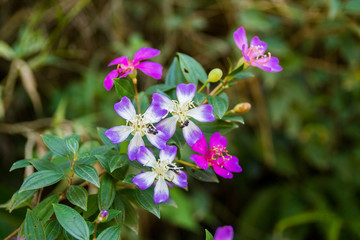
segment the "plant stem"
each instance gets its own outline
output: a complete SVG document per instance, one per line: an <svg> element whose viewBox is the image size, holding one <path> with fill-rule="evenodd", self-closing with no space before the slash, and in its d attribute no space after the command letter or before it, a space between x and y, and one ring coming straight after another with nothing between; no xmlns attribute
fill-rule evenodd
<svg viewBox="0 0 360 240"><path fill-rule="evenodd" d="M138 108L138 112L141 113L140 104L138 93L137 84L137 78L132 78L132 79L134 86L135 96L135 100L137 104Z"/></svg>
<svg viewBox="0 0 360 240"><path fill-rule="evenodd" d="M209 82L210 81L206 81L202 86L197 92L201 92L207 85Z"/></svg>
<svg viewBox="0 0 360 240"><path fill-rule="evenodd" d="M175 159L175 161L184 165L192 167L192 168L201 169L200 167L194 164L192 164L182 160Z"/></svg>
<svg viewBox="0 0 360 240"><path fill-rule="evenodd" d="M69 188L70 187L72 183L72 179L74 175L74 169L73 171L75 163L77 159L77 156L74 152L74 159L71 165L71 169L70 174L68 186L65 192L66 193Z"/></svg>
<svg viewBox="0 0 360 240"><path fill-rule="evenodd" d="M10 240L17 235L20 229L20 227L19 227L15 230L4 239L5 240Z"/></svg>
<svg viewBox="0 0 360 240"><path fill-rule="evenodd" d="M93 236L93 240L96 240L96 236L97 228L99 222L97 221L96 220L95 224Z"/></svg>

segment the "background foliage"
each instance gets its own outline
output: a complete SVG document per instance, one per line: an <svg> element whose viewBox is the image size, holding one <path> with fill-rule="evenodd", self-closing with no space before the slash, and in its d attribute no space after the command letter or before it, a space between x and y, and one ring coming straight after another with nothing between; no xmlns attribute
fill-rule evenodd
<svg viewBox="0 0 360 240"><path fill-rule="evenodd" d="M227 57L237 59L241 54L233 42L232 34L239 26L244 26L249 37L256 35L268 43L270 53L279 58L284 71L277 73L269 73L251 69L257 77L239 83L229 94L232 103L248 101L253 107L250 113L244 115L246 124L231 133L230 150L237 155L244 170L232 180L221 180L221 184L192 182L189 193L174 189L171 193L179 208L162 207L162 220L140 210L140 239L204 239L204 228L214 231L218 225L233 225L237 239L356 239L360 237L359 177L360 163L360 128L358 122L360 110L357 105L360 99L360 26L360 1L321 0L289 1L181 0L94 1L84 0L72 1L68 0L27 2L2 0L0 4L0 132L1 150L0 201L6 202L20 185L24 174L21 170L8 171L13 162L20 159L41 156L47 151L39 134L50 133L63 137L75 132L80 135L82 141L97 139L96 126L108 127L118 125L118 117L111 107L116 99L116 92L107 93L102 86L103 80L109 70L106 66L109 61L121 55L131 55L139 48L145 45L160 49L162 53L155 59L168 69L177 51L191 55L204 66L207 71L215 67L228 68ZM24 209L14 210L10 216L3 208L0 212L0 237L4 237L18 227L26 213ZM157 81L142 75L139 85L143 91ZM136 239L132 234L122 239Z"/></svg>

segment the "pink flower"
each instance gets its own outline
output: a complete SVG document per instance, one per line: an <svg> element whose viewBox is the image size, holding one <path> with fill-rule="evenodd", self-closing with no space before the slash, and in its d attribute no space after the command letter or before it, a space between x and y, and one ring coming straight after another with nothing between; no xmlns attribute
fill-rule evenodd
<svg viewBox="0 0 360 240"><path fill-rule="evenodd" d="M279 64L278 58L271 56L269 51L266 55L265 52L267 47L266 43L261 41L258 36L253 37L250 43L250 48L248 45L248 40L245 31L243 27L234 32L234 40L236 44L241 51L247 63L251 65L259 68L265 71L272 72L277 72L282 71L282 67Z"/></svg>
<svg viewBox="0 0 360 240"><path fill-rule="evenodd" d="M212 166L216 174L224 178L232 178L233 176L232 172L241 172L242 168L239 165L239 161L237 157L229 155L226 148L227 143L227 139L219 134L221 133L216 132L212 136L209 143L210 147L209 150L206 140L204 136L193 145L192 148L195 152L202 154L204 156L198 155L193 155L189 158L194 161L197 165L203 169L207 169L209 165Z"/></svg>
<svg viewBox="0 0 360 240"><path fill-rule="evenodd" d="M216 231L214 236L214 240L233 240L233 235L234 235L232 226L229 225L227 226L218 227Z"/></svg>
<svg viewBox="0 0 360 240"><path fill-rule="evenodd" d="M141 60L148 59L156 56L161 53L159 50L151 48L143 47L136 52L133 59L127 59L127 56L123 56L115 59L111 62L110 62L108 66L117 65L117 69L114 70L109 73L104 80L104 85L105 89L109 91L113 87L114 83L112 79L120 77L120 78L125 77L131 73L135 73L137 68L146 74L156 79L160 79L162 75L162 68L161 64L147 61L139 63Z"/></svg>

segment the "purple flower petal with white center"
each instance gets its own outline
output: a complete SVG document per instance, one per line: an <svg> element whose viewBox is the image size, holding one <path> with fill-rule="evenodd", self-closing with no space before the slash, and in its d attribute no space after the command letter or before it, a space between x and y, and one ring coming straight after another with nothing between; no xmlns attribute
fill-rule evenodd
<svg viewBox="0 0 360 240"><path fill-rule="evenodd" d="M222 227L218 227L216 231L214 236L214 240L233 240L233 237L234 235L232 226L224 226Z"/></svg>
<svg viewBox="0 0 360 240"><path fill-rule="evenodd" d="M144 142L139 132L136 132L132 139L131 140L128 146L128 156L131 161L135 160L136 156L136 155L138 151L141 146L145 146Z"/></svg>
<svg viewBox="0 0 360 240"><path fill-rule="evenodd" d="M105 77L104 82L104 87L108 92L111 89L114 84L113 78L114 79L118 77L118 73L117 70L114 70L112 71Z"/></svg>
<svg viewBox="0 0 360 240"><path fill-rule="evenodd" d="M207 142L205 136L204 136L196 142L195 143L192 147L193 151L197 152L198 153L202 153L200 154L206 155L208 146L207 147Z"/></svg>
<svg viewBox="0 0 360 240"><path fill-rule="evenodd" d="M142 47L135 53L134 58L134 64L136 64L140 61L146 59L152 58L160 54L160 51L156 49L146 47Z"/></svg>
<svg viewBox="0 0 360 240"><path fill-rule="evenodd" d="M195 142L196 142L203 137L204 134L203 133L198 126L193 123L193 122L189 120L188 126L184 127L183 129L183 133L185 140L189 146L193 146Z"/></svg>
<svg viewBox="0 0 360 240"><path fill-rule="evenodd" d="M179 118L178 116L173 116L169 118L167 118L163 120L159 123L156 126L157 129L165 134L165 135L169 140L174 134L176 129L176 125Z"/></svg>
<svg viewBox="0 0 360 240"><path fill-rule="evenodd" d="M136 115L136 112L134 107L132 103L129 98L125 96L126 97L122 97L121 101L115 104L114 107L115 110L119 116L129 121L134 119Z"/></svg>
<svg viewBox="0 0 360 240"><path fill-rule="evenodd" d="M133 130L131 127L127 126L116 126L114 127L109 129L105 131L105 136L110 139L113 143L120 143L124 141L129 135Z"/></svg>
<svg viewBox="0 0 360 240"><path fill-rule="evenodd" d="M219 146L224 147L228 146L227 145L227 139L225 137L221 136L222 135L218 132L217 132L215 133L214 133L210 139L209 143L210 147L211 148Z"/></svg>
<svg viewBox="0 0 360 240"><path fill-rule="evenodd" d="M234 40L239 49L243 50L244 48L245 52L248 48L248 41L246 35L245 29L242 27L240 28L234 32Z"/></svg>
<svg viewBox="0 0 360 240"><path fill-rule="evenodd" d="M176 185L182 188L186 188L188 184L187 183L187 177L186 173L180 170L176 172L172 172L173 174L173 180L172 182Z"/></svg>
<svg viewBox="0 0 360 240"><path fill-rule="evenodd" d="M214 168L215 173L224 178L228 178L229 179L233 178L233 174L229 171L225 169L215 165L213 165L213 170Z"/></svg>
<svg viewBox="0 0 360 240"><path fill-rule="evenodd" d="M127 58L127 56L123 56L118 58L117 58L112 61L108 64L108 66L120 64L129 65Z"/></svg>
<svg viewBox="0 0 360 240"><path fill-rule="evenodd" d="M161 176L160 176L155 186L154 191L154 201L155 203L159 203L166 202L169 198L169 190L167 185L163 177Z"/></svg>
<svg viewBox="0 0 360 240"><path fill-rule="evenodd" d="M137 65L137 69L141 70L141 71L147 75L152 77L156 79L160 79L162 75L162 69L163 69L162 65L158 63L148 62L143 62Z"/></svg>
<svg viewBox="0 0 360 240"><path fill-rule="evenodd" d="M137 175L133 178L132 182L136 185L142 190L144 190L150 187L153 183L155 179L156 175L156 173L154 172L145 172Z"/></svg>
<svg viewBox="0 0 360 240"><path fill-rule="evenodd" d="M139 162L145 166L152 167L154 167L156 165L156 161L155 157L150 149L146 148L145 146L141 146L139 149L138 154L137 152L136 158Z"/></svg>
<svg viewBox="0 0 360 240"><path fill-rule="evenodd" d="M171 111L173 104L172 100L168 98L168 97L158 93L154 93L152 96L152 102L156 105L157 105L162 109L164 109L168 111ZM164 113L164 117L167 113L167 111L165 115Z"/></svg>
<svg viewBox="0 0 360 240"><path fill-rule="evenodd" d="M169 146L167 145L160 151L159 156L160 161L166 161L170 163L175 159L177 151L177 147L175 146Z"/></svg>
<svg viewBox="0 0 360 240"><path fill-rule="evenodd" d="M195 154L195 155L190 156L190 159L195 162L198 166L205 170L208 168L208 163L204 156L198 155Z"/></svg>
<svg viewBox="0 0 360 240"><path fill-rule="evenodd" d="M144 115L147 122L148 123L153 123L158 122L167 114L167 110L162 108L161 107L160 105L153 101L146 111L145 111Z"/></svg>
<svg viewBox="0 0 360 240"><path fill-rule="evenodd" d="M146 136L150 143L154 146L159 149L163 149L166 145L166 143L168 140L167 136L162 132L159 129L156 135L150 133L146 133Z"/></svg>
<svg viewBox="0 0 360 240"><path fill-rule="evenodd" d="M194 98L196 91L196 85L192 83L188 84L181 83L177 85L176 92L177 98L180 104L183 104L188 103Z"/></svg>
<svg viewBox="0 0 360 240"><path fill-rule="evenodd" d="M204 104L206 105L200 105L200 106L189 110L187 113L188 116L192 117L201 122L211 122L215 120L215 118L213 114L213 106L209 104Z"/></svg>

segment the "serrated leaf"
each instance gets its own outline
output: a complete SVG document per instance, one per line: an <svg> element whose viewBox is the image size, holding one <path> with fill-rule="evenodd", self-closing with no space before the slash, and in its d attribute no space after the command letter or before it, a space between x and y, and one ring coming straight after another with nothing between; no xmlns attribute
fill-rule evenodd
<svg viewBox="0 0 360 240"><path fill-rule="evenodd" d="M135 198L140 206L144 208L146 210L153 214L160 219L160 214L159 205L154 202L153 197L153 188L149 188L145 190L142 190L137 188L136 190L135 188Z"/></svg>
<svg viewBox="0 0 360 240"><path fill-rule="evenodd" d="M23 168L30 165L29 160L32 160L30 159L24 159L22 160L16 161L11 167L9 171L10 172L16 169Z"/></svg>
<svg viewBox="0 0 360 240"><path fill-rule="evenodd" d="M179 58L180 67L184 77L190 83L195 83L193 84L197 85L199 79L203 84L207 81L207 75L205 71L201 65L193 58L185 54L181 53L177 53L177 54Z"/></svg>
<svg viewBox="0 0 360 240"><path fill-rule="evenodd" d="M104 230L96 239L99 240L118 240L120 239L120 235L121 227L119 226L113 226Z"/></svg>
<svg viewBox="0 0 360 240"><path fill-rule="evenodd" d="M220 119L223 117L226 112L228 108L229 103L223 97L217 96L208 96L208 101L213 107L214 113L216 113Z"/></svg>
<svg viewBox="0 0 360 240"><path fill-rule="evenodd" d="M95 168L89 165L75 165L74 170L75 174L76 174L81 178L93 184L97 187L99 188L100 186L98 174Z"/></svg>
<svg viewBox="0 0 360 240"><path fill-rule="evenodd" d="M38 218L36 216L30 209L28 209L25 217L25 221L24 226L26 239L29 240L35 240L44 239L46 238L44 229Z"/></svg>
<svg viewBox="0 0 360 240"><path fill-rule="evenodd" d="M31 201L34 195L37 191L37 189L33 189L35 190L31 190L19 192L19 190L13 194L13 195L9 202L8 208L10 213L15 209L25 206L32 204L31 203Z"/></svg>
<svg viewBox="0 0 360 240"><path fill-rule="evenodd" d="M116 192L115 191L115 185L112 180L112 178L108 175L106 173L102 179L98 195L98 201L99 209L101 210L105 210L109 209L113 202L115 197Z"/></svg>
<svg viewBox="0 0 360 240"><path fill-rule="evenodd" d="M186 83L186 80L183 75L181 69L179 61L177 57L175 57L166 75L165 82L166 85L171 86L176 86L181 83Z"/></svg>
<svg viewBox="0 0 360 240"><path fill-rule="evenodd" d="M119 98L120 99L125 96L129 98L129 99L133 99L135 94L134 90L134 86L132 81L130 79L126 78L115 78L117 79L113 79L115 87L116 92Z"/></svg>
<svg viewBox="0 0 360 240"><path fill-rule="evenodd" d="M206 236L206 240L214 240L214 238L212 234L206 229L205 230Z"/></svg>
<svg viewBox="0 0 360 240"><path fill-rule="evenodd" d="M109 164L111 174L115 169L117 169L125 166L130 163L129 162L128 156L125 154L118 154L120 155L116 155L112 157L111 158Z"/></svg>
<svg viewBox="0 0 360 240"><path fill-rule="evenodd" d="M57 220L52 219L47 225L45 229L46 236L46 240L56 240L61 233L61 227Z"/></svg>
<svg viewBox="0 0 360 240"><path fill-rule="evenodd" d="M71 208L65 205L61 204L53 204L53 206L55 213L56 217L58 220L61 226L71 235L77 239L81 240L85 240L89 239L89 230L87 225L85 221L80 214Z"/></svg>
<svg viewBox="0 0 360 240"><path fill-rule="evenodd" d="M230 116L226 116L221 119L234 122L238 122L244 124L245 124L243 117L242 117L238 115L234 115Z"/></svg>
<svg viewBox="0 0 360 240"><path fill-rule="evenodd" d="M86 190L82 187L81 186L71 185L66 194L67 195L67 199L73 204L80 207L81 208L86 211L87 211L87 206L88 194Z"/></svg>
<svg viewBox="0 0 360 240"><path fill-rule="evenodd" d="M217 176L211 167L209 167L205 170L201 169L196 169L186 166L185 167L186 169L189 174L195 178L201 181L208 182L212 182L219 183Z"/></svg>
<svg viewBox="0 0 360 240"><path fill-rule="evenodd" d="M44 187L49 186L56 183L61 180L64 176L63 173L53 170L42 170L44 171L35 172L25 179L19 191L22 192L27 190L38 189Z"/></svg>
<svg viewBox="0 0 360 240"><path fill-rule="evenodd" d="M107 129L100 127L98 127L97 130L100 137L100 138L105 145L112 147L115 147L119 144L116 144L112 143L110 139L106 137L105 132Z"/></svg>
<svg viewBox="0 0 360 240"><path fill-rule="evenodd" d="M50 150L53 153L58 156L66 157L70 155L70 152L66 145L65 141L62 139L56 136L48 134L45 134L41 135L45 144Z"/></svg>
<svg viewBox="0 0 360 240"><path fill-rule="evenodd" d="M33 209L33 213L38 217L42 224L45 224L50 218L53 214L53 208L52 204L54 203L58 203L59 201L59 195L57 194L53 194L43 200Z"/></svg>

